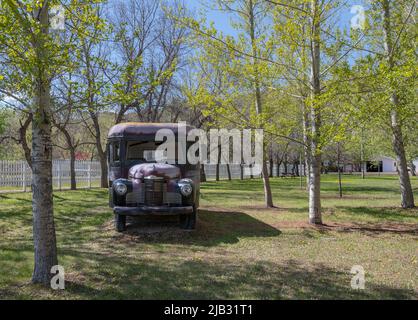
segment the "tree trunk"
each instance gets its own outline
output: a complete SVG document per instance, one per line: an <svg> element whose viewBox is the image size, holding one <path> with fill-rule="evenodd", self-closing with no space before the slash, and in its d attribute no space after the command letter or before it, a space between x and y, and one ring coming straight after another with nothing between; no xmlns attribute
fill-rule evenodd
<svg viewBox="0 0 418 320"><path fill-rule="evenodd" d="M75 164L75 160L76 146L73 141L73 138L69 131L67 130L66 125L62 125L56 122L55 121L55 126L62 132L66 140L67 147L70 151L70 186L71 190L76 190L76 183Z"/></svg>
<svg viewBox="0 0 418 320"><path fill-rule="evenodd" d="M76 181L75 164L75 150L76 149L72 148L70 150L70 186L71 190L75 190L77 189L76 185Z"/></svg>
<svg viewBox="0 0 418 320"><path fill-rule="evenodd" d="M294 167L295 175L298 176L300 175L299 170L299 161L296 160L294 164Z"/></svg>
<svg viewBox="0 0 418 320"><path fill-rule="evenodd" d="M38 76L35 80L34 105L34 114L32 126L32 189L33 227L34 249L34 270L31 282L49 285L51 277L51 267L58 264L53 210L52 169L52 154L50 108L50 82L48 73L45 69L45 58L47 55L47 50L44 37L48 34L48 3L46 0L43 7L39 9L35 17L38 17L41 27L41 34L35 38L33 45L39 62L37 70Z"/></svg>
<svg viewBox="0 0 418 320"><path fill-rule="evenodd" d="M276 161L277 159L277 168L276 177L280 177L280 169L282 162L283 158L279 157L279 152L277 155Z"/></svg>
<svg viewBox="0 0 418 320"><path fill-rule="evenodd" d="M308 133L310 129L309 112L308 114L307 108L305 103L303 103L303 138L304 146L305 164L306 186L308 189L309 187L310 172L311 162L310 158L311 156L311 143L310 138Z"/></svg>
<svg viewBox="0 0 418 320"><path fill-rule="evenodd" d="M284 162L283 161L284 167L284 174L287 174L288 172L288 168L287 155L285 155Z"/></svg>
<svg viewBox="0 0 418 320"><path fill-rule="evenodd" d="M277 159L276 169L277 167L276 176L276 177L280 177L280 173L281 159L280 161L279 156L277 156L276 161Z"/></svg>
<svg viewBox="0 0 418 320"><path fill-rule="evenodd" d="M299 162L300 168L298 168L300 180L300 188L302 191L303 187L303 176L302 165L303 167L302 162L303 164L302 157L302 153L300 153L299 156Z"/></svg>
<svg viewBox="0 0 418 320"><path fill-rule="evenodd" d="M338 167L338 173L339 189L339 197L341 198L343 197L342 184L342 176L341 169L342 168Z"/></svg>
<svg viewBox="0 0 418 320"><path fill-rule="evenodd" d="M204 164L201 164L200 167L200 181L202 182L206 182L207 180L205 171Z"/></svg>
<svg viewBox="0 0 418 320"><path fill-rule="evenodd" d="M364 151L363 133L363 129L362 128L361 145L361 150L360 159L361 157L360 163L361 175L362 179L365 179L365 174L366 170L365 166Z"/></svg>
<svg viewBox="0 0 418 320"><path fill-rule="evenodd" d="M394 109L391 116L391 122L393 137L393 146L396 156L400 184L401 194L401 204L402 208L415 208L414 197L412 187L408 171L402 132L401 127L398 118L397 113ZM396 107L398 103L398 98L395 93L392 98L392 102Z"/></svg>
<svg viewBox="0 0 418 320"><path fill-rule="evenodd" d="M97 153L101 167L101 188L108 188L108 175L107 156L107 152L106 148L104 151L102 144L101 137L101 131L99 123L99 121L96 114L92 111L89 112L93 123L95 131L95 137L96 143Z"/></svg>
<svg viewBox="0 0 418 320"><path fill-rule="evenodd" d="M230 168L230 164L228 164L230 163L226 164L228 179L230 182L232 179L232 177Z"/></svg>
<svg viewBox="0 0 418 320"><path fill-rule="evenodd" d="M249 0L248 11L249 24L249 28L251 43L253 58L252 62L254 70L254 80L253 87L254 85L255 103L255 110L257 115L261 115L263 113L263 109L261 95L260 82L259 77L257 56L258 56L257 44L255 32L255 19L254 4L252 0ZM262 168L263 186L264 184L265 203L266 207L273 207L273 202L271 189L269 176L267 164L264 157L263 159ZM266 149L264 145L264 152Z"/></svg>
<svg viewBox="0 0 418 320"><path fill-rule="evenodd" d="M101 188L108 188L108 171L107 162L107 158L105 153L101 153L100 155L99 153L99 159L101 167Z"/></svg>
<svg viewBox="0 0 418 320"><path fill-rule="evenodd" d="M312 50L311 73L311 92L312 96L311 109L311 128L312 132L311 147L311 159L309 189L309 222L312 224L322 224L320 187L321 173L321 152L320 145L321 111L319 106L316 101L321 92L320 77L320 34L321 8L319 8L318 0L312 0L312 33L311 46Z"/></svg>
<svg viewBox="0 0 418 320"><path fill-rule="evenodd" d="M216 181L220 181L220 170L221 154L221 147L218 143L217 149L218 147L218 157L217 161L218 159L216 166Z"/></svg>
<svg viewBox="0 0 418 320"><path fill-rule="evenodd" d="M30 168L32 168L31 151L28 144L26 134L27 136L27 131L29 127L33 120L33 113L29 113L28 116L24 122L20 122L19 135L19 141L23 149L25 158Z"/></svg>
<svg viewBox="0 0 418 320"><path fill-rule="evenodd" d="M266 207L270 208L274 207L271 189L269 178L267 163L264 160L262 167L262 173L264 189L265 199L265 203Z"/></svg>
<svg viewBox="0 0 418 320"><path fill-rule="evenodd" d="M86 47L83 47L84 51L84 56L86 64L86 75L88 86L87 100L87 104L88 112L92 121L94 129L94 133L92 133L93 137L94 135L97 152L98 159L101 165L101 182L100 184L101 188L108 188L108 177L107 154L107 148L103 149L102 142L101 130L99 122L98 115L97 106L94 99L96 90L95 85L95 79L94 75L91 71L92 69L91 62L91 58L88 51Z"/></svg>
<svg viewBox="0 0 418 320"><path fill-rule="evenodd" d="M119 109L116 115L115 121L115 125L121 123L123 120L123 118L128 108L128 107L123 104L121 104Z"/></svg>
<svg viewBox="0 0 418 320"><path fill-rule="evenodd" d="M391 117L392 141L394 151L396 156L400 185L401 195L401 206L404 208L415 208L414 199L410 178L408 172L403 136L401 125L399 118L398 111L400 107L400 103L395 88L392 88L391 100L392 108L390 116ZM383 24L385 43L385 48L387 60L390 69L392 69L395 65L393 56L394 50L392 38L392 28L391 19L390 2L387 0L383 0Z"/></svg>
<svg viewBox="0 0 418 320"><path fill-rule="evenodd" d="M339 194L340 198L344 197L343 196L342 185L342 175L340 165L341 160L341 156L340 147L338 143L337 150L337 160L338 176Z"/></svg>
<svg viewBox="0 0 418 320"><path fill-rule="evenodd" d="M410 162L410 168L412 176L415 176L413 177L417 176L416 169L416 167L412 159Z"/></svg>
<svg viewBox="0 0 418 320"><path fill-rule="evenodd" d="M321 155L317 154L312 156L311 161L309 185L309 222L312 224L322 224L321 204L320 191L320 179Z"/></svg>

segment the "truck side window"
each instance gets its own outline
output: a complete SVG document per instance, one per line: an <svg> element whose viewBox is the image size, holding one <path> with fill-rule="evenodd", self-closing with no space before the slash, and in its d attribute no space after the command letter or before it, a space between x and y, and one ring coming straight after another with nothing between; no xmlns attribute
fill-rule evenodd
<svg viewBox="0 0 418 320"><path fill-rule="evenodd" d="M109 143L108 148L108 162L111 163L113 158L113 143Z"/></svg>
<svg viewBox="0 0 418 320"><path fill-rule="evenodd" d="M113 155L113 162L121 161L120 160L120 143L118 142L114 142Z"/></svg>
<svg viewBox="0 0 418 320"><path fill-rule="evenodd" d="M109 163L112 163L120 161L120 143L118 142L112 142L110 143L109 144L108 155L108 159Z"/></svg>

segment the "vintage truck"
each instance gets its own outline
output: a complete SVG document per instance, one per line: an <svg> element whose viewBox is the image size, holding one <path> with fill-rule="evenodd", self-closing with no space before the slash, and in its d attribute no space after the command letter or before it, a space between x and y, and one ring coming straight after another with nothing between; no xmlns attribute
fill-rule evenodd
<svg viewBox="0 0 418 320"><path fill-rule="evenodd" d="M108 136L109 196L109 204L113 209L115 217L115 227L118 232L126 231L126 216L149 215L178 215L181 228L190 230L195 228L199 201L200 179L200 164L193 164L187 163L181 164L177 161L179 150L177 146L178 140L176 139L175 158L165 162L156 162L156 149L164 142L156 141L156 133L162 129L167 129L172 131L177 138L179 129L178 124L170 123L123 123L113 126L110 130ZM186 126L185 129L188 133L194 127Z"/></svg>

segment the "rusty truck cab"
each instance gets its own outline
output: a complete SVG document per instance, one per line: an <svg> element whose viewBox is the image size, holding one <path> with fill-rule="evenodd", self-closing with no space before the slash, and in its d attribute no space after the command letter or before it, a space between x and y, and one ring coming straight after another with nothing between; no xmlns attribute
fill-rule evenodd
<svg viewBox="0 0 418 320"><path fill-rule="evenodd" d="M115 226L117 231L121 232L126 229L126 216L145 215L178 215L182 229L195 229L197 211L199 204L200 177L199 164L191 164L187 162L181 164L176 161L179 152L176 144L176 159L172 159L166 163L156 161L156 149L164 142L156 140L156 134L161 129L169 129L174 133L177 142L178 130L178 124L166 123L124 123L113 126L108 135L109 195L109 203L115 213ZM186 126L186 133L194 127Z"/></svg>

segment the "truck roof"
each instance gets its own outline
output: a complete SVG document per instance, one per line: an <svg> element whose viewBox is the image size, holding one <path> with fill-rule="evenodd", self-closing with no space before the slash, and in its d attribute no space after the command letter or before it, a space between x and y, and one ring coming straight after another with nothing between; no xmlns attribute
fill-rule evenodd
<svg viewBox="0 0 418 320"><path fill-rule="evenodd" d="M109 130L108 138L133 138L138 137L142 135L155 135L159 130L164 129L169 129L173 131L176 136L178 132L179 124L177 123L160 123L138 122L128 122L126 123L121 123L114 126ZM195 128L189 125L185 125L186 129L186 133Z"/></svg>

